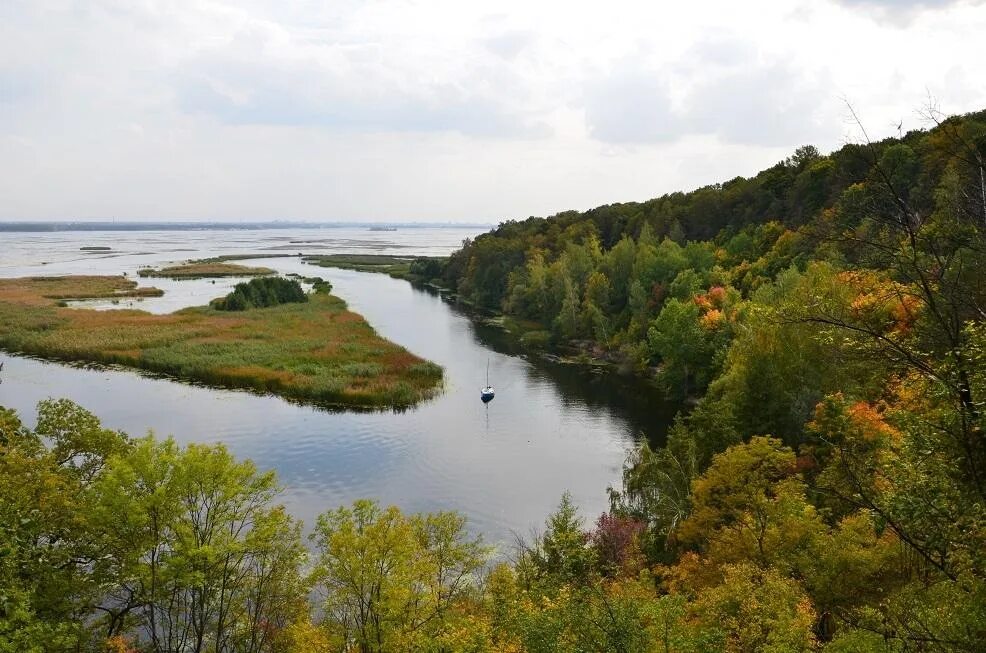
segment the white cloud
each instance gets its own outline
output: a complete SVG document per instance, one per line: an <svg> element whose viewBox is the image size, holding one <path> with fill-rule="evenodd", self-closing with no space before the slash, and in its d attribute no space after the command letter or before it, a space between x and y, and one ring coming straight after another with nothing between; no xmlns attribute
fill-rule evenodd
<svg viewBox="0 0 986 653"><path fill-rule="evenodd" d="M630 69L615 70L590 82L586 89L585 111L588 131L592 137L602 141L625 144L675 141L687 131L687 120L682 111L674 109L670 81L662 76L659 71Z"/></svg>
<svg viewBox="0 0 986 653"><path fill-rule="evenodd" d="M648 143L672 141L687 135L716 135L722 142L771 146L828 137L839 125L829 124L827 132L819 123L830 102L825 90L832 88L826 76L776 57L763 56L751 41L745 41L732 34L722 33L714 40L702 40L673 61L656 64L648 62L650 54L644 49L615 63L608 72L590 81L586 89L586 118L590 134L597 139L614 143Z"/></svg>
<svg viewBox="0 0 986 653"><path fill-rule="evenodd" d="M958 5L981 5L984 0L835 0L840 4L848 8L861 10L870 14L872 18L891 25L905 27L920 16L924 12L944 9Z"/></svg>
<svg viewBox="0 0 986 653"><path fill-rule="evenodd" d="M487 219L515 217L647 197L755 172L809 141L825 149L838 146L844 129L842 97L850 98L878 134L889 134L902 117L909 127L919 126L914 112L930 90L948 111L968 111L986 106L986 79L977 73L986 11L975 2L799 2L781 9L772 1L685 3L526 1L383 0L369 1L184 0L8 0L0 5L0 218L130 217L134 218ZM890 24L881 11L911 17Z"/></svg>

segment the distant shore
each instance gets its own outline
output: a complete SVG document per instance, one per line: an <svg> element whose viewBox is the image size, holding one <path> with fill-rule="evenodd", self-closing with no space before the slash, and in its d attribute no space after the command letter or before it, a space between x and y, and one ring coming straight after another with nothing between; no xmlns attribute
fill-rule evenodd
<svg viewBox="0 0 986 653"><path fill-rule="evenodd" d="M399 229L438 228L493 228L494 223L456 223L452 222L436 223L410 222L311 222L285 221L245 222L213 221L191 222L167 221L104 221L0 221L0 232L53 232L76 231L89 232L112 231L185 231L208 230L247 230L333 228L362 228L375 231L389 231Z"/></svg>

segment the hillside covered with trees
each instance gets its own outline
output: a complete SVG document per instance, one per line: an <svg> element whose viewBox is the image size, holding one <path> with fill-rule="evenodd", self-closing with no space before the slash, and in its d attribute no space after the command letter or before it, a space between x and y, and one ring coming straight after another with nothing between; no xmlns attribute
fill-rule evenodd
<svg viewBox="0 0 986 653"><path fill-rule="evenodd" d="M566 496L541 531L508 552L490 550L452 513L405 515L367 500L322 514L306 548L301 525L277 505L277 480L220 448L129 436L104 429L96 418L68 401L43 402L33 430L8 410L0 413L0 651L447 652L827 652L982 651L986 635L986 229L986 116L985 112L942 120L932 129L822 155L808 146L758 176L653 200L507 223L467 244L439 271L462 299L533 324L525 337L533 344L586 347L658 377L670 393L696 400L678 418L661 448L644 443L630 456L608 513L585 522Z"/></svg>

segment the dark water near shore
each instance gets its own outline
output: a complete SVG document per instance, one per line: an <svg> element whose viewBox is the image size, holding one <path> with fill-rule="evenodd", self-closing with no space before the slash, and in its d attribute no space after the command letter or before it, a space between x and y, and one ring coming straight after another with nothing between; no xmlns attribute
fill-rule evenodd
<svg viewBox="0 0 986 653"><path fill-rule="evenodd" d="M672 411L654 390L641 381L523 356L507 333L472 319L434 293L386 276L313 267L293 258L270 258L258 263L281 270L330 279L340 295L384 336L445 367L446 389L439 397L408 411L375 413L327 412L267 396L195 386L123 370L82 368L1 354L6 363L0 388L0 405L16 408L31 423L36 402L47 397L69 397L99 415L107 425L138 435L152 429L159 435L173 435L178 441L224 442L239 456L252 458L260 467L275 469L285 489L283 499L293 513L310 524L318 512L363 496L411 510L455 509L468 515L472 528L496 542L540 524L567 489L590 519L606 508L606 485L618 484L624 457L640 436L661 440ZM76 273L135 273L138 267L226 253L343 252L446 254L473 232L451 229L413 229L384 233L350 229L321 229L285 232L196 232L4 234L5 253L0 255L0 276ZM166 312L224 294L235 279L172 282L150 278L140 283L165 288L166 296L134 304L147 310ZM497 396L489 405L479 401L479 389L484 385L487 364ZM112 246L114 251L85 255L80 246Z"/></svg>

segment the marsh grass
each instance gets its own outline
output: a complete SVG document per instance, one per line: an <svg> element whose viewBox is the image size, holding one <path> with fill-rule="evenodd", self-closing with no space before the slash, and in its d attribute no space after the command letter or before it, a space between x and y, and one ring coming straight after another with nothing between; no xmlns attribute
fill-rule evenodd
<svg viewBox="0 0 986 653"><path fill-rule="evenodd" d="M71 300L154 297L160 297L165 293L158 288L148 287L138 287L136 282L122 276L116 277L79 275L73 276L32 277L17 279L0 279L0 297L21 303L46 305L50 299L65 301Z"/></svg>
<svg viewBox="0 0 986 653"><path fill-rule="evenodd" d="M189 279L235 277L260 276L274 274L274 270L266 267L257 267L221 262L193 262L185 264L166 267L159 269L145 268L138 270L138 275L142 277L158 277L176 280Z"/></svg>
<svg viewBox="0 0 986 653"><path fill-rule="evenodd" d="M246 260L262 258L266 259L271 258L290 258L300 256L302 254L272 253L241 253L239 254L228 254L189 261L189 264L195 264L218 263L241 260Z"/></svg>
<svg viewBox="0 0 986 653"><path fill-rule="evenodd" d="M310 255L302 257L305 262L323 267L387 274L394 278L406 280L415 283L438 286L435 282L439 278L447 260L445 257L412 257L375 254L331 254L327 255Z"/></svg>
<svg viewBox="0 0 986 653"><path fill-rule="evenodd" d="M99 298L122 296L121 292L141 290L123 277L61 277L57 282L38 278L0 280L0 348L51 359L124 365L211 385L274 393L292 399L325 406L380 407L405 408L433 395L441 385L441 368L380 337L361 316L347 310L346 303L327 293L312 294L309 301L231 313L207 307L188 308L168 315L154 315L136 310L101 311L58 307L56 297Z"/></svg>
<svg viewBox="0 0 986 653"><path fill-rule="evenodd" d="M388 255L368 254L330 254L305 256L303 260L308 263L314 264L319 266L367 272L384 273L396 278L407 278L413 258Z"/></svg>

